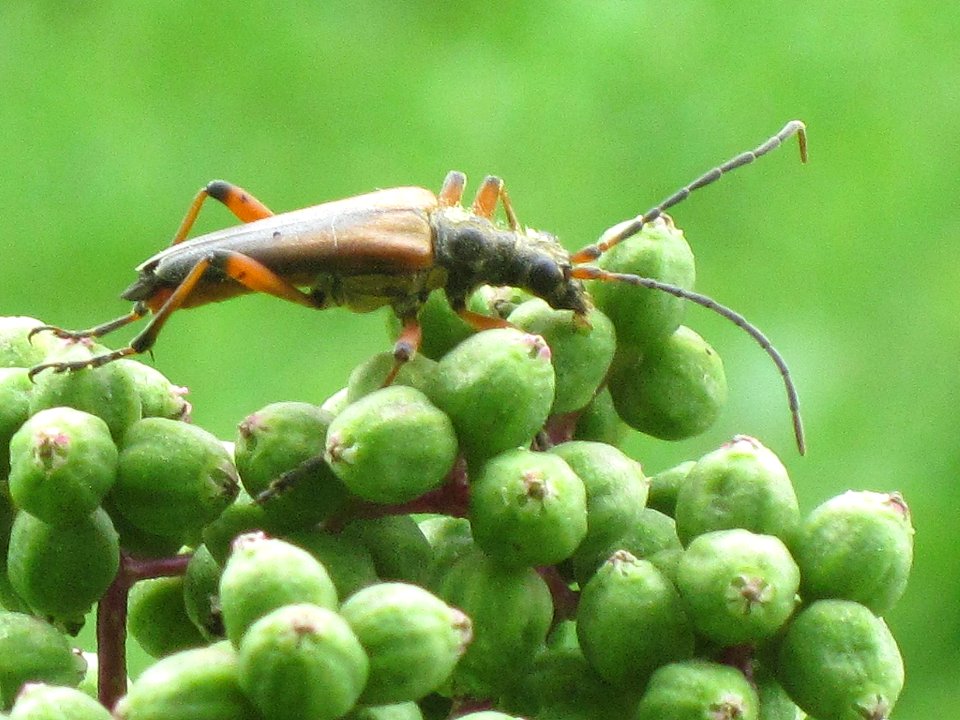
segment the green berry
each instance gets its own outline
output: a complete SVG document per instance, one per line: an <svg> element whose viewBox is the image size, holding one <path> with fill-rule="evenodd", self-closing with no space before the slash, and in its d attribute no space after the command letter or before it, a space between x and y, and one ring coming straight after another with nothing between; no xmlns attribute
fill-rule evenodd
<svg viewBox="0 0 960 720"><path fill-rule="evenodd" d="M189 420L192 407L185 399L187 388L175 385L158 370L136 360L124 358L116 362L133 378L141 401L142 417L162 417L177 420Z"/></svg>
<svg viewBox="0 0 960 720"><path fill-rule="evenodd" d="M454 312L447 301L445 293L440 290L432 291L421 308L418 317L422 330L422 340L419 353L430 359L438 360L458 344L476 332L473 328ZM398 337L400 325L395 316L391 316L394 337Z"/></svg>
<svg viewBox="0 0 960 720"><path fill-rule="evenodd" d="M239 682L244 691L262 713L265 720L283 720L308 717L312 720L333 720L342 716L354 706L367 681L369 661L360 642L346 621L331 610L310 604L295 604L281 607L260 618L245 632L239 648Z"/></svg>
<svg viewBox="0 0 960 720"><path fill-rule="evenodd" d="M680 486L684 483L689 472L696 465L695 461L686 461L676 466L663 471L653 476L650 480L650 486L648 502L648 506L672 517L675 515L676 501Z"/></svg>
<svg viewBox="0 0 960 720"><path fill-rule="evenodd" d="M349 387L343 387L321 403L320 409L328 413L332 416L339 414L348 403L348 397Z"/></svg>
<svg viewBox="0 0 960 720"><path fill-rule="evenodd" d="M587 533L587 516L586 493L583 483L560 456L515 448L486 461L472 480L470 490L470 519L475 541L491 557L503 563L534 566L554 564L570 557Z"/></svg>
<svg viewBox="0 0 960 720"><path fill-rule="evenodd" d="M251 414L239 424L234 453L236 466L245 489L250 496L255 498L269 488L271 483L284 473L295 469L305 461L323 456L324 441L332 416L315 405L299 402L281 402L269 405ZM346 500L347 492L328 465L321 463L303 475L295 485L262 504L269 527L279 531L312 526L340 510Z"/></svg>
<svg viewBox="0 0 960 720"><path fill-rule="evenodd" d="M358 637L370 660L369 678L361 698L364 704L376 705L417 700L434 691L446 682L471 639L471 621L466 615L420 587L401 583L380 583L360 590L343 603L340 612Z"/></svg>
<svg viewBox="0 0 960 720"><path fill-rule="evenodd" d="M610 445L617 446L622 442L627 431L627 427L616 412L609 388L605 385L579 415L572 439L602 442Z"/></svg>
<svg viewBox="0 0 960 720"><path fill-rule="evenodd" d="M188 615L185 604L184 593L185 580L183 576L148 578L135 583L130 591L128 599L128 631L146 653L156 658L166 656L175 652L204 645L206 640Z"/></svg>
<svg viewBox="0 0 960 720"><path fill-rule="evenodd" d="M608 316L614 324L619 343L646 348L661 342L676 330L680 323L684 312L684 300L657 290L642 288L618 282L593 281L586 284L596 306ZM677 229L669 218L664 217L646 225L633 237L615 246L601 256L597 263L603 270L636 275L675 285L688 290L692 289L695 279L694 256L681 231Z"/></svg>
<svg viewBox="0 0 960 720"><path fill-rule="evenodd" d="M792 701L777 679L766 667L755 664L753 669L754 673L754 681L759 701L759 720L797 720L803 716L796 704Z"/></svg>
<svg viewBox="0 0 960 720"><path fill-rule="evenodd" d="M72 650L65 636L48 623L38 618L17 612L0 611L0 708L9 708L22 685L27 682L44 682L57 685L76 686L84 675L86 664L82 656Z"/></svg>
<svg viewBox="0 0 960 720"><path fill-rule="evenodd" d="M185 542L192 540L204 525L216 518L235 498L239 489L237 473L229 453L215 436L196 426L164 418L146 418L133 425L124 436L120 446L118 477L111 496L114 508L133 525L150 534L178 538Z"/></svg>
<svg viewBox="0 0 960 720"><path fill-rule="evenodd" d="M140 396L134 379L122 364L110 363L99 368L87 368L71 372L56 373L51 370L45 370L34 377L35 384L30 401L30 413L34 414L44 409L62 406L70 407L98 416L105 421L115 441L119 441L127 429L140 419L142 409ZM46 361L83 360L93 356L91 350L82 344L73 343L60 352L48 357Z"/></svg>
<svg viewBox="0 0 960 720"><path fill-rule="evenodd" d="M135 526L116 510L111 493L104 499L103 508L108 512L120 539L120 544L123 550L133 556L141 558L159 558L177 554L184 544L180 538L158 535L144 531Z"/></svg>
<svg viewBox="0 0 960 720"><path fill-rule="evenodd" d="M72 408L60 407L40 411L25 422L10 441L11 465L9 484L11 496L18 507L51 524L66 525L81 521L98 507L116 480L118 452L105 422L98 417Z"/></svg>
<svg viewBox="0 0 960 720"><path fill-rule="evenodd" d="M348 525L343 532L346 537L358 541L365 547L372 557L377 576L382 580L389 580L423 585L426 581L433 558L433 551L416 522L410 515L389 515L382 517L356 520Z"/></svg>
<svg viewBox="0 0 960 720"><path fill-rule="evenodd" d="M604 378L613 359L616 343L613 326L609 319L596 309L591 309L584 318L575 318L572 311L553 309L542 299L533 299L517 307L508 317L509 322L519 329L542 337L550 347L552 364L555 372L555 397L550 413L555 414L571 412L585 407L592 399Z"/></svg>
<svg viewBox="0 0 960 720"><path fill-rule="evenodd" d="M10 467L9 442L13 435L29 417L30 396L33 386L29 378L27 368L0 368L0 482L7 478Z"/></svg>
<svg viewBox="0 0 960 720"><path fill-rule="evenodd" d="M373 356L353 370L350 375L347 388L347 404L352 403L369 394L384 387L384 381L395 368L396 360L392 351L385 351ZM437 362L424 354L418 353L401 365L396 376L391 384L411 387L425 392L431 383L436 370Z"/></svg>
<svg viewBox="0 0 960 720"><path fill-rule="evenodd" d="M797 562L801 569L802 593L805 599L835 598L853 600L865 605L878 615L883 615L895 605L905 590L913 558L913 530L908 507L900 494L850 491L827 501L812 511L802 522L794 545Z"/></svg>
<svg viewBox="0 0 960 720"><path fill-rule="evenodd" d="M605 545L591 543L578 548L573 557L574 573L577 580L582 584L586 583L601 566L618 550L625 550L637 558L649 561L670 579L675 578L677 565L683 549L677 534L675 521L670 517L650 508L642 508L636 522L627 525L609 539Z"/></svg>
<svg viewBox="0 0 960 720"><path fill-rule="evenodd" d="M662 341L641 351L629 349L622 351L614 363L608 379L612 399L618 414L631 427L653 437L666 440L681 440L701 434L713 425L726 401L727 383L721 359L709 344L695 332L681 325L674 333Z"/></svg>
<svg viewBox="0 0 960 720"><path fill-rule="evenodd" d="M37 613L71 621L79 620L103 594L113 580L119 567L119 538L108 515L101 507L85 518L69 526L51 525L23 511L17 514L12 528L8 556L8 572L11 584L18 594Z"/></svg>
<svg viewBox="0 0 960 720"><path fill-rule="evenodd" d="M780 647L777 677L795 703L811 716L833 720L887 720L894 706L904 683L903 662L895 641L883 620L877 617L865 606L847 600L819 600L802 610L789 625Z"/></svg>
<svg viewBox="0 0 960 720"><path fill-rule="evenodd" d="M582 481L586 491L587 522L588 526L586 535L576 549L576 555L604 554L604 558L610 554L609 548L619 538L640 522L648 494L649 480L645 477L639 464L614 447L602 443L583 441L571 441L554 446L549 453L561 457Z"/></svg>
<svg viewBox="0 0 960 720"><path fill-rule="evenodd" d="M693 630L678 593L668 579L650 562L638 559L626 551L617 551L582 588L577 614L577 632L583 654L601 677L619 687L627 687L643 683L658 666L690 657L693 653Z"/></svg>
<svg viewBox="0 0 960 720"><path fill-rule="evenodd" d="M220 580L220 606L227 637L236 647L247 629L252 623L272 610L288 604L310 603L330 609L336 609L338 601L336 590L325 568L308 552L285 541L269 538L260 533L251 533L237 538Z"/></svg>
<svg viewBox="0 0 960 720"><path fill-rule="evenodd" d="M547 585L537 572L528 567L509 567L495 562L478 550L463 556L452 565L439 583L439 595L448 603L466 613L473 623L473 639L454 672L453 689L455 693L478 697L493 697L508 689L529 669L535 655L545 640L553 614L553 601Z"/></svg>
<svg viewBox="0 0 960 720"><path fill-rule="evenodd" d="M208 647L188 650L173 654L151 665L132 684L127 695L118 702L114 714L117 720L263 720L261 716L241 689L239 683L239 664L237 654L228 643L220 643Z"/></svg>
<svg viewBox="0 0 960 720"><path fill-rule="evenodd" d="M244 533L271 528L271 524L264 506L254 501L242 486L235 500L229 505L213 520L204 526L201 535L202 539L216 562L222 565L228 558L233 540L238 536Z"/></svg>
<svg viewBox="0 0 960 720"><path fill-rule="evenodd" d="M44 325L40 320L23 316L0 317L0 368L29 368L42 362L48 353L57 348L62 342L52 334L47 332L38 333L29 338L30 331Z"/></svg>
<svg viewBox="0 0 960 720"><path fill-rule="evenodd" d="M526 445L542 427L553 405L555 382L550 351L543 339L512 328L490 330L474 335L460 344L441 359L430 396L434 403L451 418L463 451L469 462L477 462L516 447Z"/></svg>
<svg viewBox="0 0 960 720"><path fill-rule="evenodd" d="M640 702L635 716L635 720L759 720L759 703L756 692L741 672L733 667L699 660L691 660L663 666L654 673Z"/></svg>
<svg viewBox="0 0 960 720"><path fill-rule="evenodd" d="M520 288L509 286L501 286L481 285L467 298L467 308L472 311L490 317L501 319L506 319L517 307L533 298L529 292Z"/></svg>
<svg viewBox="0 0 960 720"><path fill-rule="evenodd" d="M99 661L97 653L92 652L82 651L82 657L86 666L83 676L76 688L92 699L98 699L98 671Z"/></svg>
<svg viewBox="0 0 960 720"><path fill-rule="evenodd" d="M377 571L372 554L358 537L342 533L333 533L317 527L299 531L286 536L285 540L306 550L322 563L328 572L336 588L338 597L345 598L362 588L378 581Z"/></svg>
<svg viewBox="0 0 960 720"><path fill-rule="evenodd" d="M700 534L714 530L742 528L761 534L773 535L790 544L800 520L797 498L786 470L776 455L755 439L745 436L736 436L732 441L701 458L689 472L677 495L676 512L677 532L685 544Z"/></svg>
<svg viewBox="0 0 960 720"><path fill-rule="evenodd" d="M75 688L41 684L28 684L20 693L10 714L10 720L111 720L110 713L103 705Z"/></svg>
<svg viewBox="0 0 960 720"><path fill-rule="evenodd" d="M24 612L30 612L28 605L17 594L10 583L7 568L9 539L16 511L6 494L4 484L0 481L0 611L5 610Z"/></svg>
<svg viewBox="0 0 960 720"><path fill-rule="evenodd" d="M326 439L326 458L335 473L351 492L364 499L380 503L401 503L411 500L440 485L453 466L457 456L457 440L451 420L432 404L422 392L409 387L391 386L372 393L345 408L331 423Z"/></svg>
<svg viewBox="0 0 960 720"><path fill-rule="evenodd" d="M531 671L523 681L523 689L528 695L527 704L518 706L515 702L505 703L504 709L526 716L591 720L615 720L631 716L639 696L640 685L633 688L615 688L601 678L587 661L579 645L575 622L567 620L556 625L547 639L546 645L536 657Z"/></svg>
<svg viewBox="0 0 960 720"><path fill-rule="evenodd" d="M428 542L432 551L432 559L425 586L431 589L437 588L437 583L455 562L466 554L475 550L476 546L473 540L470 521L465 518L442 515L431 515L419 521L418 526Z"/></svg>
<svg viewBox="0 0 960 720"><path fill-rule="evenodd" d="M711 641L724 646L753 643L769 638L783 626L796 607L800 576L799 569L784 544L777 537L755 534L742 528L705 533L694 538L681 557L677 571L676 584L697 632Z"/></svg>
<svg viewBox="0 0 960 720"><path fill-rule="evenodd" d="M222 569L205 545L200 545L192 554L183 578L182 592L184 609L187 616L207 642L223 639L225 636L219 598L219 585Z"/></svg>
<svg viewBox="0 0 960 720"><path fill-rule="evenodd" d="M410 702L374 706L358 707L345 716L346 720L424 720L424 716L416 702Z"/></svg>

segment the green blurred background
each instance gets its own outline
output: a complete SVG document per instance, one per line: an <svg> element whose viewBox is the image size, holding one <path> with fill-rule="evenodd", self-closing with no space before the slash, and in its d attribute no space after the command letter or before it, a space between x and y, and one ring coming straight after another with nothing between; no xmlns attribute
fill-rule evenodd
<svg viewBox="0 0 960 720"><path fill-rule="evenodd" d="M167 243L197 187L218 176L240 183L278 212L396 184L438 187L448 169L462 169L475 183L487 172L504 176L522 222L554 232L571 248L591 242L607 226L633 215L723 159L755 145L796 116L809 124L810 164L799 165L795 143L695 196L673 213L697 253L700 290L741 311L765 330L788 359L801 392L809 443L808 457L797 457L779 376L765 355L741 332L706 311L691 307L686 321L714 344L725 360L733 397L714 430L677 445L632 437L629 448L651 473L708 451L736 433L756 434L784 458L806 509L847 488L904 491L918 526L915 572L906 599L888 618L907 658L908 684L895 717L905 720L960 716L960 554L957 549L957 424L960 272L960 6L912 0L790 3L670 2L435 2L246 3L0 0L0 314L28 314L68 328L88 327L127 310L117 296L134 277L132 267ZM321 313L253 297L175 316L156 346L156 366L191 390L196 422L229 439L243 416L268 402L291 399L320 401L344 384L351 366L390 345L383 315L359 316L337 310ZM234 223L225 210L211 206L198 223L198 232Z"/></svg>

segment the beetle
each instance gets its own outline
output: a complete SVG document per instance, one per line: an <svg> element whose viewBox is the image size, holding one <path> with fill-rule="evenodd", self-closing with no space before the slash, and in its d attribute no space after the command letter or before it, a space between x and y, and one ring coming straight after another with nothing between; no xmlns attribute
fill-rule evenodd
<svg viewBox="0 0 960 720"><path fill-rule="evenodd" d="M610 248L632 236L696 190L772 151L792 136L797 136L802 161L806 161L806 131L803 122L794 119L762 144L715 167L642 214L610 227L597 242L571 254L551 234L520 226L502 179L489 175L480 185L470 210L461 205L466 179L462 172L449 172L438 194L417 186L386 189L276 215L244 189L221 180L211 181L196 194L169 247L137 266L138 278L120 296L135 303L128 314L81 332L43 325L30 333L49 331L64 339L97 338L153 313L148 325L125 347L84 360L42 363L30 369L30 377L46 369L61 372L101 366L114 360L150 350L172 312L256 291L316 309L340 305L361 313L389 305L402 323L394 349L395 365L386 383L419 348L421 335L417 314L430 292L442 288L452 308L469 324L479 330L510 325L504 320L472 312L466 306L467 295L482 284L519 287L546 301L553 309L570 310L581 323L591 306L583 280L619 281L671 294L715 311L749 333L775 362L785 384L798 450L804 453L804 438L797 393L784 359L760 330L735 311L701 294L650 278L610 272L589 264ZM244 224L186 239L207 197L220 201ZM493 220L498 204L504 211L506 226Z"/></svg>

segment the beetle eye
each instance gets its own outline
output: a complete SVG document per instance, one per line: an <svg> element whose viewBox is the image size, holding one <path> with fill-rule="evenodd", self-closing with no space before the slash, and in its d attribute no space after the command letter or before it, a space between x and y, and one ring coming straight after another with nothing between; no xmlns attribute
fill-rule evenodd
<svg viewBox="0 0 960 720"><path fill-rule="evenodd" d="M564 281L563 273L557 264L553 261L547 258L540 258L532 263L529 272L528 279L530 290L539 295L544 295L552 293Z"/></svg>

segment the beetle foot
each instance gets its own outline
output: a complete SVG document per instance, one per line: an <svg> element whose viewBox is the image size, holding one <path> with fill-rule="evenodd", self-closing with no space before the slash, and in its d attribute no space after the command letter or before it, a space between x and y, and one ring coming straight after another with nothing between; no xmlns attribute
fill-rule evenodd
<svg viewBox="0 0 960 720"><path fill-rule="evenodd" d="M135 353L134 349L127 347L113 352L75 361L64 361L44 363L33 366L28 372L28 377L32 382L36 375L45 370L51 370L56 373L72 372L87 368L97 368L121 358Z"/></svg>
<svg viewBox="0 0 960 720"><path fill-rule="evenodd" d="M32 341L32 337L36 334L43 332L49 332L62 339L77 341L90 337L89 333L81 331L70 331L54 326L44 325L31 329L28 335L28 340Z"/></svg>

